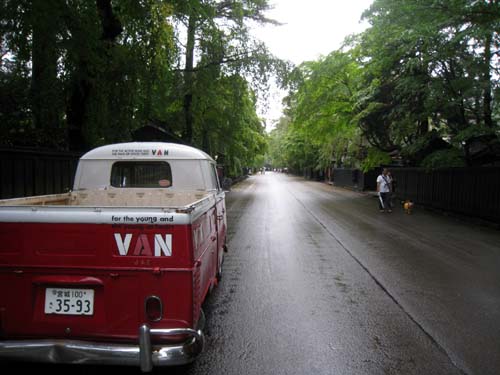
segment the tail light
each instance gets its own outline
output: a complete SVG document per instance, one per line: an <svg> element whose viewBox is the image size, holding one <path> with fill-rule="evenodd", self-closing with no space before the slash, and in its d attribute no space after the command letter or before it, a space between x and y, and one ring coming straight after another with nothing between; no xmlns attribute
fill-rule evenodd
<svg viewBox="0 0 500 375"><path fill-rule="evenodd" d="M156 296L150 296L146 298L145 303L145 310L146 316L149 321L155 322L161 320L163 311L162 310L162 302L160 298Z"/></svg>

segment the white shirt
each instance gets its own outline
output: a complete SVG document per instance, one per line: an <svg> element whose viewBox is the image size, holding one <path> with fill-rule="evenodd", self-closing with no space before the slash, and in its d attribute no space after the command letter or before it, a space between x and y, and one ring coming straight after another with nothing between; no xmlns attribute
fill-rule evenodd
<svg viewBox="0 0 500 375"><path fill-rule="evenodd" d="M385 176L381 174L377 178L377 186L379 186L379 192L384 193L386 193L391 191L391 179L389 176Z"/></svg>

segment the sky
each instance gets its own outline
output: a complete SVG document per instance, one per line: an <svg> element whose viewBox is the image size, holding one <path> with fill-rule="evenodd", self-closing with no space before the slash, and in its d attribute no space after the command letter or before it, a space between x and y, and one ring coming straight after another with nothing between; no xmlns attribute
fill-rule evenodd
<svg viewBox="0 0 500 375"><path fill-rule="evenodd" d="M284 25L277 26L254 27L253 33L255 37L265 42L272 53L279 58L291 61L297 65L305 61L315 60L341 47L343 41L346 36L363 31L368 25L360 22L361 15L371 4L373 0L270 0L270 4L275 7L266 15ZM270 94L267 110L259 108L260 115L266 120L268 131L272 122L280 117L282 111L281 102L284 93L274 88Z"/></svg>

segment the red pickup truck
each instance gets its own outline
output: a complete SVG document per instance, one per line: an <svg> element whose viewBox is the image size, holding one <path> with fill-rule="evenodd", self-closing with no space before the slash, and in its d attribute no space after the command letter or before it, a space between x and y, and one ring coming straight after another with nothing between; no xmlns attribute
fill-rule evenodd
<svg viewBox="0 0 500 375"><path fill-rule="evenodd" d="M187 146L165 143L124 143L100 147L85 154L79 162L72 191L68 193L4 200L0 200L0 359L59 363L136 365L149 372L153 366L177 365L191 362L204 348L202 304L209 290L217 284L226 248L226 228L225 197L218 180L215 161L202 151Z"/></svg>

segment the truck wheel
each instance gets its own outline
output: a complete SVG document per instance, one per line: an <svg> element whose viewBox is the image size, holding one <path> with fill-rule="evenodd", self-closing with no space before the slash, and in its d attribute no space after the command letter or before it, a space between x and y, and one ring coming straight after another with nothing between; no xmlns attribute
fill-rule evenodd
<svg viewBox="0 0 500 375"><path fill-rule="evenodd" d="M219 267L219 268L216 275L217 282L220 282L222 278L222 263Z"/></svg>
<svg viewBox="0 0 500 375"><path fill-rule="evenodd" d="M224 253L222 256L222 260L219 266L216 274L216 278L218 282L220 282L222 278L222 266L224 262Z"/></svg>

